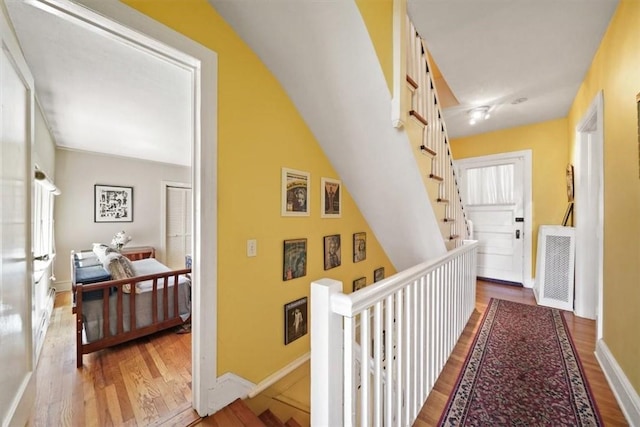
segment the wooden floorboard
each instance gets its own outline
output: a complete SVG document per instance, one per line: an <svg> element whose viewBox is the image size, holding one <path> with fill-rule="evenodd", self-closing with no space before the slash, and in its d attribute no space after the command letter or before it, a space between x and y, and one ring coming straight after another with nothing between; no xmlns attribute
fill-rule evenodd
<svg viewBox="0 0 640 427"><path fill-rule="evenodd" d="M478 281L476 297L476 308L453 352L446 364L426 402L423 406L414 427L436 426L441 415L454 388L458 377L484 313L491 298L495 298L533 305L537 304L531 289ZM605 426L628 426L628 425L595 357L595 321L574 316L572 312L563 312L569 330L584 368L586 375Z"/></svg>
<svg viewBox="0 0 640 427"><path fill-rule="evenodd" d="M70 292L58 293L36 373L36 403L27 426L147 426L151 425L186 426L201 418L191 407L191 334L176 334L174 330L168 330L84 356L84 366L76 369L75 328L75 315L71 313Z"/></svg>
<svg viewBox="0 0 640 427"><path fill-rule="evenodd" d="M80 370L75 368L75 318L71 311L69 293L58 294L36 374L37 387L35 408L29 421L29 426L189 426L201 419L191 408L191 334L176 334L170 330L115 347L84 356L84 365ZM486 307L492 297L528 304L536 304L531 289L488 283L478 281L476 308L460 339L414 425L419 427L436 425L452 391ZM564 316L582 362L599 410L606 426L628 426L595 357L595 321L576 317L565 311ZM231 413L222 412L220 421L210 417L202 425L237 425L229 419Z"/></svg>

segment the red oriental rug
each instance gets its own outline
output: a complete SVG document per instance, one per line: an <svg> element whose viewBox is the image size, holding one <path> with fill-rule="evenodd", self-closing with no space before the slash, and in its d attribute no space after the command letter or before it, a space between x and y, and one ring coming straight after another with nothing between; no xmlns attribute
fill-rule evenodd
<svg viewBox="0 0 640 427"><path fill-rule="evenodd" d="M439 423L440 426L601 426L602 422L588 384L580 361L566 326L565 320L559 310L491 299L455 387Z"/></svg>

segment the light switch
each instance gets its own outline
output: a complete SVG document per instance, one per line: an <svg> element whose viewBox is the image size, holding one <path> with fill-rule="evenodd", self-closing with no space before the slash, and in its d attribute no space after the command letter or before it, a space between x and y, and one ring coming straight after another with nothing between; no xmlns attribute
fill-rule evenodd
<svg viewBox="0 0 640 427"><path fill-rule="evenodd" d="M257 240L255 239L251 239L247 240L247 256L249 257L253 257L257 256Z"/></svg>

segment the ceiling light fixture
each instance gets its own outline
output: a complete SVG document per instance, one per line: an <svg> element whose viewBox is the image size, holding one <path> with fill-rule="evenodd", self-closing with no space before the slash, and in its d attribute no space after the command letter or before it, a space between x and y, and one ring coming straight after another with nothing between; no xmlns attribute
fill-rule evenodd
<svg viewBox="0 0 640 427"><path fill-rule="evenodd" d="M490 111L490 106L480 106L468 111L469 119L469 125L475 125L479 121L486 120L490 118L489 109Z"/></svg>

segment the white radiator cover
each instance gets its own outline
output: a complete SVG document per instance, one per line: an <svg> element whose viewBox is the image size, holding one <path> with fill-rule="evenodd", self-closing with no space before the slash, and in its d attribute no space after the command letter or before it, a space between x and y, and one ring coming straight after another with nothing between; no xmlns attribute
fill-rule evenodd
<svg viewBox="0 0 640 427"><path fill-rule="evenodd" d="M574 297L575 244L575 229L571 227L544 225L539 227L536 274L534 291L537 304L565 310L573 311Z"/></svg>

